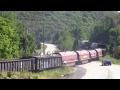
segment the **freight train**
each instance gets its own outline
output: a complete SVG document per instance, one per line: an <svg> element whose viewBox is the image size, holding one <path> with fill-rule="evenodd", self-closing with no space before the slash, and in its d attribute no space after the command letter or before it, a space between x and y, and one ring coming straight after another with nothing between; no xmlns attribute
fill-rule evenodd
<svg viewBox="0 0 120 90"><path fill-rule="evenodd" d="M84 64L90 62L94 60L99 60L99 58L105 56L106 54L106 45L94 43L88 42L84 43L83 45L83 43L81 44L83 47L84 48L80 50L70 51L57 52L52 55L56 55L54 56L58 55L56 56L61 56L62 60L62 63L68 66L73 66L77 64Z"/></svg>
<svg viewBox="0 0 120 90"><path fill-rule="evenodd" d="M84 64L95 60L99 60L99 58L105 56L106 54L106 45L104 44L95 43L91 42L81 42L80 44L81 48L80 50L68 51L61 51L55 52L51 54L51 52L48 52L47 55L43 56L40 56L40 58L47 58L45 64L44 62L43 65L45 69L48 65L49 60L47 60L47 59L53 57L53 59L55 55L55 57L57 56L61 58L63 60L61 60L62 62L61 63L68 66L74 66L78 64ZM27 59L29 58L38 58L39 56L31 56L27 58ZM54 64L56 63L52 62L51 61L52 65L56 65ZM24 58L21 59L26 59L26 57Z"/></svg>

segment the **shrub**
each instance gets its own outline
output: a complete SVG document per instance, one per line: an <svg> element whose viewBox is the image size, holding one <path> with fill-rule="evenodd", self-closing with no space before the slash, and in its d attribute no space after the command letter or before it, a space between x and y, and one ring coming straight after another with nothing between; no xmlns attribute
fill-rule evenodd
<svg viewBox="0 0 120 90"><path fill-rule="evenodd" d="M11 72L7 72L7 76L10 77L14 74Z"/></svg>

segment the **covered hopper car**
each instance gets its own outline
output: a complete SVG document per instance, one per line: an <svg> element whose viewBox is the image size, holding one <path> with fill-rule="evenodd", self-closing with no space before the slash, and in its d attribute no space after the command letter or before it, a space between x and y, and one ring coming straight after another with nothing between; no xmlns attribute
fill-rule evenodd
<svg viewBox="0 0 120 90"><path fill-rule="evenodd" d="M62 58L62 60L63 64L64 64L68 66L74 66L76 61L77 61L77 56L76 52L72 51L68 51L64 52L58 52L53 54L60 55Z"/></svg>
<svg viewBox="0 0 120 90"><path fill-rule="evenodd" d="M70 51L60 52L54 53L54 55L58 55L62 57L62 63L68 66L74 66L76 64L82 64L90 62L94 60L98 60L99 58L103 56L102 49L100 48L95 48L97 49L88 50L84 50Z"/></svg>

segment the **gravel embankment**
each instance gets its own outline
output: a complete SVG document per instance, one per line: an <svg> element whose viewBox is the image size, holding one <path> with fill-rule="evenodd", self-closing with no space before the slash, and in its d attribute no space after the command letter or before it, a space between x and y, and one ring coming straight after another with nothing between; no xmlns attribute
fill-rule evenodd
<svg viewBox="0 0 120 90"><path fill-rule="evenodd" d="M72 73L68 75L66 79L79 79L85 75L86 71L87 70L81 67L76 66L74 69L76 70Z"/></svg>

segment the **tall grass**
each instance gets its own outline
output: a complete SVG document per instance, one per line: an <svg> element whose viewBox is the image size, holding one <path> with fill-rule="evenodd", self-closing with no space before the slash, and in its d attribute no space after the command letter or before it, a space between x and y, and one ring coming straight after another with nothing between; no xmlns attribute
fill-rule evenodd
<svg viewBox="0 0 120 90"><path fill-rule="evenodd" d="M106 56L101 58L100 61L103 61L105 59L109 59L113 64L117 64L120 65L120 59L116 59L110 56L111 55L106 55Z"/></svg>
<svg viewBox="0 0 120 90"><path fill-rule="evenodd" d="M73 68L71 67L63 66L55 69L42 71L42 72L35 73L29 72L23 71L25 72L0 72L0 78L3 79L10 79L8 78L15 79L62 79L66 78L61 76L61 75L65 75L68 74L73 71Z"/></svg>

